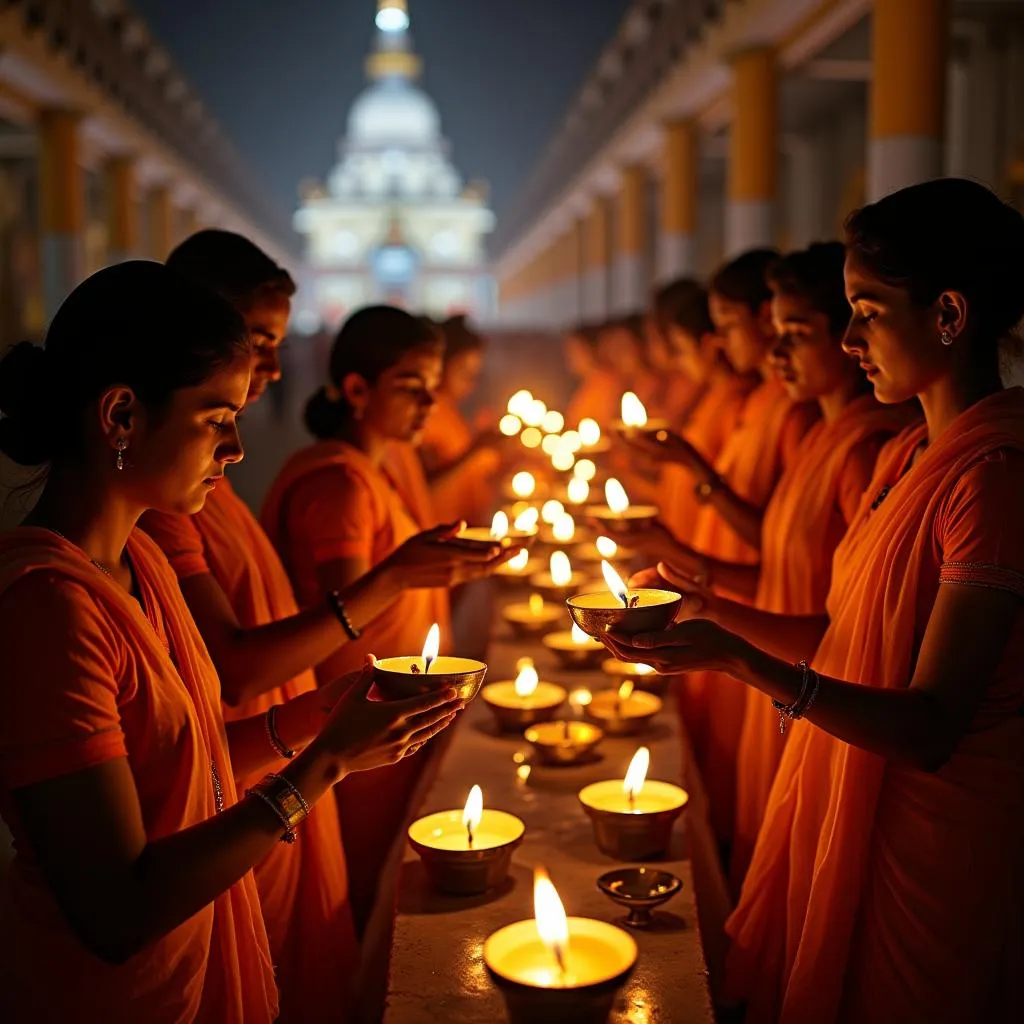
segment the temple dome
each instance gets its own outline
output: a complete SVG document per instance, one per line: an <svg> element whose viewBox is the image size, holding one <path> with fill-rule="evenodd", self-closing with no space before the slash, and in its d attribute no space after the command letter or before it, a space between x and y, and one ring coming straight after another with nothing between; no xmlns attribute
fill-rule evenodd
<svg viewBox="0 0 1024 1024"><path fill-rule="evenodd" d="M361 148L375 148L383 146L418 147L437 145L440 135L440 119L438 111L432 100L422 91L404 79L392 79L375 83L365 90L355 101L349 113L347 139L349 145Z"/></svg>

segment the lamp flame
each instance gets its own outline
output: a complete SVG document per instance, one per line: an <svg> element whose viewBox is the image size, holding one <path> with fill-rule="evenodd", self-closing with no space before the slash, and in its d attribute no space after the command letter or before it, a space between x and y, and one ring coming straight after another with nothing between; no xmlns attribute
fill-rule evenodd
<svg viewBox="0 0 1024 1024"><path fill-rule="evenodd" d="M519 514L514 521L514 526L517 531L527 532L531 532L536 529L539 519L539 513L536 508L530 507Z"/></svg>
<svg viewBox="0 0 1024 1024"><path fill-rule="evenodd" d="M622 601L624 607L628 607L628 589L625 583L612 566L606 560L602 560L601 565L602 573L605 581L610 591Z"/></svg>
<svg viewBox="0 0 1024 1024"><path fill-rule="evenodd" d="M538 866L534 875L534 911L538 934L544 945L549 948L554 956L562 976L566 971L566 959L569 936L568 922L563 905L557 892L546 871Z"/></svg>
<svg viewBox="0 0 1024 1024"><path fill-rule="evenodd" d="M575 461L575 456L571 451L560 447L551 456L552 468L559 472L567 472L573 468Z"/></svg>
<svg viewBox="0 0 1024 1024"><path fill-rule="evenodd" d="M577 461L573 469L574 478L577 478L589 482L593 480L597 472L596 464L590 458L584 458Z"/></svg>
<svg viewBox="0 0 1024 1024"><path fill-rule="evenodd" d="M529 551L524 549L508 561L508 567L511 571L520 572L526 569L529 559Z"/></svg>
<svg viewBox="0 0 1024 1024"><path fill-rule="evenodd" d="M480 785L474 785L470 791L464 808L462 820L467 832L469 844L472 848L474 834L479 826L482 818L483 808L483 802L482 791Z"/></svg>
<svg viewBox="0 0 1024 1024"><path fill-rule="evenodd" d="M651 665L640 663L634 664L634 672L638 675L646 676L647 675L654 674L656 670Z"/></svg>
<svg viewBox="0 0 1024 1024"><path fill-rule="evenodd" d="M543 598L540 594L532 593L528 600L528 605L531 615L536 616L541 615L544 609L544 602Z"/></svg>
<svg viewBox="0 0 1024 1024"><path fill-rule="evenodd" d="M560 543L568 543L572 541L575 534L575 522L571 514L567 513L563 513L553 525L552 530L552 534L555 540Z"/></svg>
<svg viewBox="0 0 1024 1024"><path fill-rule="evenodd" d="M491 523L490 534L493 539L500 540L506 537L509 531L509 522L507 514L500 510L495 513Z"/></svg>
<svg viewBox="0 0 1024 1024"><path fill-rule="evenodd" d="M587 688L581 688L571 692L569 699L570 705L579 712L582 708L591 704L592 700L592 694Z"/></svg>
<svg viewBox="0 0 1024 1024"><path fill-rule="evenodd" d="M527 426L522 432L520 436L520 440L524 447L528 449L535 449L541 445L543 440L543 434L537 427Z"/></svg>
<svg viewBox="0 0 1024 1024"><path fill-rule="evenodd" d="M570 561L567 555L562 551L556 551L551 554L549 565L550 567L550 574L553 585L557 587L563 587L568 585L572 580L572 569Z"/></svg>
<svg viewBox="0 0 1024 1024"><path fill-rule="evenodd" d="M534 493L536 486L536 481L532 473L525 471L521 471L514 475L512 481L512 489L515 495L520 498L528 498Z"/></svg>
<svg viewBox="0 0 1024 1024"><path fill-rule="evenodd" d="M590 641L590 637L574 622L571 629L571 639L574 644L579 645L587 645Z"/></svg>
<svg viewBox="0 0 1024 1024"><path fill-rule="evenodd" d="M628 391L622 396L621 405L621 417L623 424L629 427L641 428L647 425L648 418L646 410L642 402L635 393Z"/></svg>
<svg viewBox="0 0 1024 1024"><path fill-rule="evenodd" d="M618 546L614 540L605 536L599 536L595 542L595 546L599 554L606 559L613 558L617 554Z"/></svg>
<svg viewBox="0 0 1024 1024"><path fill-rule="evenodd" d="M615 478L610 478L606 481L605 490L606 504L613 513L620 515L626 511L629 507L629 501L627 493L621 483Z"/></svg>
<svg viewBox="0 0 1024 1024"><path fill-rule="evenodd" d="M424 664L424 671L429 672L431 665L437 658L439 652L440 640L440 630L439 626L436 622L430 628L426 637L422 652L422 656Z"/></svg>
<svg viewBox="0 0 1024 1024"><path fill-rule="evenodd" d="M630 680L626 680L620 685L617 696L619 702L625 702L631 697L634 691L634 683Z"/></svg>
<svg viewBox="0 0 1024 1024"><path fill-rule="evenodd" d="M567 494L569 502L575 505L583 504L588 498L590 489L589 484L586 480L579 477L573 477L569 482L567 486Z"/></svg>
<svg viewBox="0 0 1024 1024"><path fill-rule="evenodd" d="M531 664L522 667L517 676L514 682L514 690L517 697L522 698L528 698L534 694L539 684L539 676L534 666Z"/></svg>
<svg viewBox="0 0 1024 1024"><path fill-rule="evenodd" d="M506 415L502 416L499 422L499 430L503 436L510 437L514 437L519 434L523 425L519 417L511 413L507 413Z"/></svg>
<svg viewBox="0 0 1024 1024"><path fill-rule="evenodd" d="M548 433L557 434L561 432L564 426L565 422L563 414L556 410L548 410L545 414L540 425L542 429Z"/></svg>
<svg viewBox="0 0 1024 1024"><path fill-rule="evenodd" d="M592 447L600 442L601 434L600 427L596 420L588 417L581 420L578 426L578 431L582 444L586 447Z"/></svg>
<svg viewBox="0 0 1024 1024"><path fill-rule="evenodd" d="M529 405L533 400L533 396L531 392L525 389L521 389L513 394L510 398L507 405L507 412L516 416L522 419L522 413Z"/></svg>
<svg viewBox="0 0 1024 1024"><path fill-rule="evenodd" d="M529 404L524 403L520 417L527 425L539 428L543 421L547 408L544 402L534 398Z"/></svg>
<svg viewBox="0 0 1024 1024"><path fill-rule="evenodd" d="M565 511L564 507L561 502L555 499L550 499L542 505L541 518L545 523L553 525L557 520Z"/></svg>
<svg viewBox="0 0 1024 1024"><path fill-rule="evenodd" d="M623 783L623 790L631 804L637 795L641 792L646 779L650 761L650 750L646 747L640 747L632 758Z"/></svg>

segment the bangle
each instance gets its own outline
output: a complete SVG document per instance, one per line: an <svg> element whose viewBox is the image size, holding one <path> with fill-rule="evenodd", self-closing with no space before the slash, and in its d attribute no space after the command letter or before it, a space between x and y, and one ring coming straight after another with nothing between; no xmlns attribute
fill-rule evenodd
<svg viewBox="0 0 1024 1024"><path fill-rule="evenodd" d="M772 698L772 705L779 713L779 731L782 736L786 731L786 719L796 720L802 717L810 708L816 698L820 684L820 677L809 665L805 659L796 665L802 672L801 686L797 698L789 705Z"/></svg>
<svg viewBox="0 0 1024 1024"><path fill-rule="evenodd" d="M360 639L361 631L356 628L352 623L345 608L338 591L334 590L328 592L328 601L335 615L349 639L353 641Z"/></svg>
<svg viewBox="0 0 1024 1024"><path fill-rule="evenodd" d="M265 728L271 746L280 757L290 760L296 756L296 751L287 747L281 739L276 727L276 715L281 705L273 705L265 714Z"/></svg>
<svg viewBox="0 0 1024 1024"><path fill-rule="evenodd" d="M302 822L309 814L309 806L298 790L288 779L274 773L270 773L246 791L246 795L256 796L271 809L283 827L282 842L293 843L296 838L295 826Z"/></svg>

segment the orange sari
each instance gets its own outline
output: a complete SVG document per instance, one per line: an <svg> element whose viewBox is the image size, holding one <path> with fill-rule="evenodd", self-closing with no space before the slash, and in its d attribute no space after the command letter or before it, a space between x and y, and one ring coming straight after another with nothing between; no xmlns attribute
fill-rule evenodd
<svg viewBox="0 0 1024 1024"><path fill-rule="evenodd" d="M954 756L936 773L915 771L843 742L805 722L797 722L783 755L740 901L727 927L733 938L728 981L732 996L747 1000L749 1024L866 1021L879 1024L925 1020L941 1024L1020 1021L1024 1012L1020 970L1024 952L1024 617L1020 614L999 668ZM926 436L923 427L910 428L886 447L869 490L836 554L827 606L831 623L812 664L818 672L870 686L906 687L912 678L917 650L940 584L971 583L1010 590L1024 598L1024 553L1019 525L1024 512L1024 392L1017 387L987 398L966 411L910 466L914 451Z"/></svg>
<svg viewBox="0 0 1024 1024"><path fill-rule="evenodd" d="M290 458L269 491L263 508L263 525L282 558L301 604L310 605L324 599L316 576L317 565L337 559L363 557L375 566L419 529L391 480L360 451L341 441L323 441L302 450ZM405 818L412 792L427 760L427 747L417 754L389 767L349 775L336 788L350 879L350 898L358 930L362 931L371 913L381 870ZM442 630L442 650L451 641L447 590L406 589L394 603L363 630L361 638L340 648L337 654L316 669L321 683L361 666L369 652L380 658L420 653L429 627L436 621Z"/></svg>
<svg viewBox="0 0 1024 1024"><path fill-rule="evenodd" d="M780 382L774 377L754 388L745 403L738 422L715 463L717 472L740 497L760 508L766 507L784 470L794 461L801 441L820 414L817 404L791 402ZM709 672L688 673L680 688L683 713L691 712L686 722L708 790L710 818L715 833L722 842L730 841L735 817L736 759L747 699L746 686L724 674ZM703 506L697 519L692 542L694 549L716 558L736 563L757 564L761 553L737 535L711 504Z"/></svg>
<svg viewBox="0 0 1024 1024"><path fill-rule="evenodd" d="M397 490L410 514L421 531L433 528L443 521L437 513L419 455L413 444L405 442L394 442L389 445L382 464L384 474Z"/></svg>
<svg viewBox="0 0 1024 1024"><path fill-rule="evenodd" d="M754 606L766 612L799 616L823 614L831 578L832 556L854 515L869 484L881 445L909 422L912 414L902 407L882 406L870 394L854 399L833 422L819 421L803 439L794 462L784 473L766 509L762 533L762 560ZM737 758L736 818L730 867L734 890L738 891L749 862L786 737L778 731L778 716L768 701L747 700Z"/></svg>
<svg viewBox="0 0 1024 1024"><path fill-rule="evenodd" d="M348 880L336 801L322 800L305 821L294 844L279 843L254 871L281 993L280 1023L316 1020L329 1005L336 1020L343 1021L359 953L348 898ZM140 524L161 546L180 580L210 572L222 589L243 629L259 626L295 615L299 610L285 570L262 528L225 478L219 482L200 512L190 517L149 512ZM221 705L226 721L256 716L281 703L316 689L316 679L312 669L240 706ZM261 774L237 781L242 790L256 783Z"/></svg>
<svg viewBox="0 0 1024 1024"><path fill-rule="evenodd" d="M481 449L468 457L459 465L433 482L431 489L434 505L442 521L466 520L470 524L480 525L489 520L497 496L493 485L501 462L496 452L489 449ZM473 434L459 409L443 395L439 395L424 428L420 445L422 451L432 456L433 463L441 470L462 458L472 445Z"/></svg>
<svg viewBox="0 0 1024 1024"><path fill-rule="evenodd" d="M595 370L583 378L569 401L565 418L566 426L575 429L583 418L593 418L601 427L603 431L609 430L613 422L619 419L621 397L625 389L610 371L601 368Z"/></svg>
<svg viewBox="0 0 1024 1024"><path fill-rule="evenodd" d="M251 871L195 915L120 965L109 965L88 952L73 933L43 879L11 800L12 791L119 758L129 758L147 835L152 841L198 824L216 813L211 763L217 765L225 807L238 802L220 706L219 679L182 598L174 574L153 541L136 530L127 547L141 596L138 602L94 566L77 547L42 528L18 528L0 538L0 646L4 650L3 714L0 718L0 810L16 838L17 854L3 881L3 911L0 915L0 1017L12 1021L96 1020L153 1024L269 1024L277 1018L278 1003L271 960L254 878Z"/></svg>

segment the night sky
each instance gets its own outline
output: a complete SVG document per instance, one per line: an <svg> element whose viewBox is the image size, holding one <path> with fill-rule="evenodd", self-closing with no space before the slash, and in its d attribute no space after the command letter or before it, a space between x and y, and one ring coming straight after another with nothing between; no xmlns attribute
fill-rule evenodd
<svg viewBox="0 0 1024 1024"><path fill-rule="evenodd" d="M336 141L344 132L348 107L365 83L363 63L374 35L375 0L134 0L134 5L281 206L288 213L296 207L298 182L304 177L325 178L334 161ZM493 205L498 214L521 186L595 58L613 34L630 2L623 0L409 0L414 48L425 64L420 84L430 93L441 111L443 132L451 142L454 162L464 178L482 177L491 181Z"/></svg>

